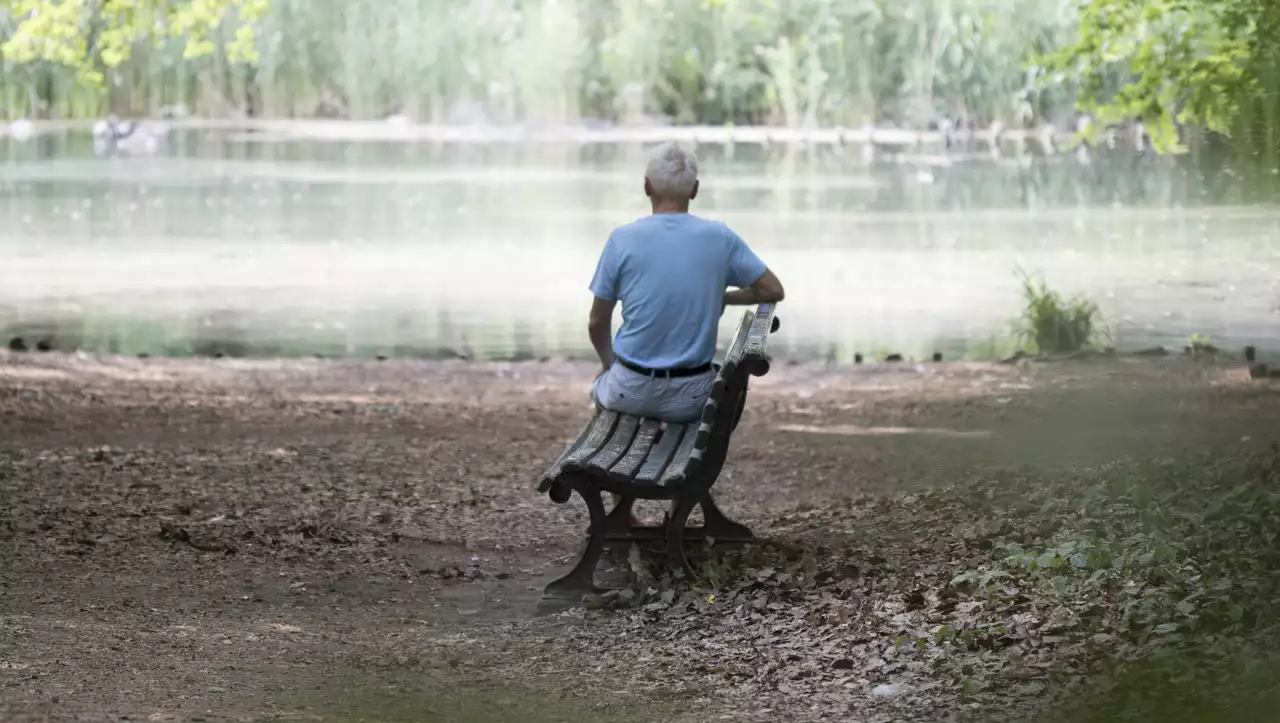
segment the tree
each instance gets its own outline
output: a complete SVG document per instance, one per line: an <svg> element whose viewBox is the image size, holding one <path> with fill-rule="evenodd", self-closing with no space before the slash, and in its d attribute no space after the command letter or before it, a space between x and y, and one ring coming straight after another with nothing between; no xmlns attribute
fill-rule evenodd
<svg viewBox="0 0 1280 723"><path fill-rule="evenodd" d="M1144 122L1154 146L1160 151L1180 151L1177 124L1192 125L1227 137L1244 130L1250 135L1276 120L1277 43L1280 39L1280 18L1271 5L1273 0L1093 0L1080 7L1079 35L1075 42L1040 58L1046 84L1070 81L1078 87L1077 108L1096 117L1094 128L1135 118Z"/></svg>
<svg viewBox="0 0 1280 723"><path fill-rule="evenodd" d="M73 70L81 83L95 87L104 86L104 70L118 67L129 59L135 44L149 42L157 46L174 41L185 43L183 56L188 59L198 58L217 49L210 34L226 23L236 24L233 38L225 47L230 62L255 63L258 57L255 45L254 26L267 12L269 0L0 0L0 18L7 16L12 31L0 47L4 59L16 65L44 62L65 66Z"/></svg>

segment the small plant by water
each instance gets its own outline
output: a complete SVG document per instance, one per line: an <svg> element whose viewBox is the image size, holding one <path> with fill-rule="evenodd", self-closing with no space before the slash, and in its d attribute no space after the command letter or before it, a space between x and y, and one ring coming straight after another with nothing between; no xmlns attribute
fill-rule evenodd
<svg viewBox="0 0 1280 723"><path fill-rule="evenodd" d="M1194 357L1207 356L1211 357L1219 353L1218 347L1213 344L1209 336L1194 333L1188 338L1188 343L1184 348L1184 353Z"/></svg>
<svg viewBox="0 0 1280 723"><path fill-rule="evenodd" d="M1019 271L1025 305L1018 334L1024 342L1034 345L1036 352L1044 354L1071 353L1095 349L1105 341L1108 335L1103 326L1101 311L1095 302L1079 296L1066 298L1048 287L1042 279L1037 279L1023 271Z"/></svg>

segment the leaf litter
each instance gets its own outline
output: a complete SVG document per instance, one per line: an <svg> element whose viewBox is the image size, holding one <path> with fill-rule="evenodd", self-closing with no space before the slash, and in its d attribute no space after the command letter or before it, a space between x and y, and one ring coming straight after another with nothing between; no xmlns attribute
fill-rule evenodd
<svg viewBox="0 0 1280 723"><path fill-rule="evenodd" d="M640 585L586 598L594 625L574 630L583 654L612 655L608 667L656 682L674 677L741 700L792 708L799 695L813 719L839 719L853 710L890 708L886 719L1050 719L1051 715L1084 715L1131 669L1174 656L1189 695L1233 683L1218 670L1232 655L1255 646L1255 637L1280 625L1273 601L1280 592L1280 454L1274 450L1256 455L1119 463L1048 478L996 472L953 486L780 517L771 528L788 532L755 545L703 557L698 582L679 581L660 573L666 564L656 552ZM845 528L852 512L863 529L832 536L830 529ZM1162 686L1149 690L1149 696L1179 695Z"/></svg>
<svg viewBox="0 0 1280 723"><path fill-rule="evenodd" d="M415 402L362 405L333 401L352 380L284 368L230 373L218 367L156 362L174 369L169 387L152 379L127 385L80 374L6 389L0 400L9 422L0 454L0 488L14 504L0 511L0 540L17 551L6 580L33 611L53 609L37 575L96 574L188 566L187 593L175 599L69 600L79 610L165 615L205 596L225 595L219 581L234 566L282 581L233 595L244 605L296 599L286 624L251 613L237 629L270 630L272 645L356 647L347 659L372 669L415 668L434 658L459 675L569 681L592 697L651 696L684 701L692 720L709 710L739 720L1028 720L1067 701L1098 698L1131 670L1176 651L1175 680L1230 681L1228 661L1273 626L1276 517L1275 452L1136 460L1028 473L962 464L924 489L832 493L850 474L892 461L896 448L768 436L761 422L786 415L791 392L756 392L740 435L767 444L736 446L725 483L762 539L754 545L698 553L698 580L673 579L660 555L631 552L625 562L628 585L554 617L492 620L486 597L449 623L426 619L390 636L380 606L427 618L446 590L482 587L485 595L538 587L584 524L580 509L551 505L511 479L529 479L578 420L577 407L544 399L564 382L547 382L533 396L515 381L475 366L360 369L360 382ZM904 399L890 388L879 412L835 399L828 407L806 395L804 418L879 413ZM321 599L347 619L342 636L298 603ZM911 414L947 416L955 410L916 391ZM242 637L210 631L228 651L244 657ZM376 585L334 587L351 573ZM477 428L504 442L497 447L475 438Z"/></svg>

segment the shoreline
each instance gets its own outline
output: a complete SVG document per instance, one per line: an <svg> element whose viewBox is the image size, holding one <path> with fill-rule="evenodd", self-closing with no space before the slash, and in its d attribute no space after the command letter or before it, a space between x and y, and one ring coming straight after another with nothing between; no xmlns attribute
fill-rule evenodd
<svg viewBox="0 0 1280 723"><path fill-rule="evenodd" d="M590 127L585 124L550 126L520 125L455 125L416 123L395 116L382 121L311 119L140 118L136 120L166 125L170 131L219 131L251 134L240 140L283 141L287 140L417 142L480 144L519 143L588 145L593 144L645 144L673 141L697 144L871 146L898 149L945 145L949 136L941 131L870 127L791 128L782 126L701 126L627 125ZM949 137L958 144L975 143L992 150L1004 143L1019 145L1031 140L1041 151L1054 152L1053 146L1073 143L1074 134L1047 126L1037 129L976 129L953 132ZM19 119L0 125L0 137L28 138L71 132L89 132L98 120L29 120Z"/></svg>
<svg viewBox="0 0 1280 723"><path fill-rule="evenodd" d="M86 373L129 380L256 374L304 375L318 379L355 373L374 378L398 379L405 375L444 379L462 379L464 384L496 379L531 381L535 386L581 387L584 395L599 366L594 359L555 357L513 359L452 357L348 357L312 355L266 356L127 354L30 348L23 351L0 347L0 389L7 382L73 380ZM995 379L1011 379L1065 374L1071 377L1120 374L1150 381L1190 374L1224 374L1261 389L1280 376L1265 354L1259 359L1251 346L1238 355L1220 351L1189 351L1158 347L1126 353L1086 352L1036 356L1019 352L1001 359L867 359L846 364L815 360L774 359L773 373L752 382L753 389L767 393L804 394L831 386L870 384L884 392L918 385L987 383Z"/></svg>
<svg viewBox="0 0 1280 723"><path fill-rule="evenodd" d="M140 352L135 354L58 346L57 335L9 336L0 350L0 364L13 359L60 356L77 359L142 361L153 359L176 361L228 361L269 364L292 363L385 364L437 365L441 364L575 367L598 363L586 349L579 355L516 354L508 356L474 355L454 350L441 350L437 353L387 354L253 353L253 348L233 341L205 340L203 350L185 354ZM948 355L940 350L918 358L910 354L888 352L879 356L856 351L848 363L819 358L776 357L774 362L780 366L832 370L848 370L860 368L905 369L948 367L1004 367L1020 363L1042 363L1185 359L1200 362L1231 365L1253 363L1260 350L1265 358L1269 349L1249 343L1237 350L1226 350L1208 343L1195 347L1188 344L1181 348L1159 345L1128 349L1111 348L1035 355L1017 348L1007 356L980 358ZM264 351L277 345L264 344Z"/></svg>

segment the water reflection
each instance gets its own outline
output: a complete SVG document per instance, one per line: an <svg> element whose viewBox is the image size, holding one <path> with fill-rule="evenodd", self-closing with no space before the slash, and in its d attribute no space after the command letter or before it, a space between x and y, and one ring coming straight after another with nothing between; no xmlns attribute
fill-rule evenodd
<svg viewBox="0 0 1280 723"><path fill-rule="evenodd" d="M96 158L89 134L0 141L9 162L0 171L0 335L51 338L56 346L123 353L527 358L591 356L585 333L586 284L608 229L647 212L639 188L644 149L632 146L462 145L276 141L235 134L183 132L158 156ZM870 160L856 148L700 147L706 181L698 211L728 221L753 243L789 286L779 356L850 362L855 352L989 356L1010 349L1008 321L1018 310L1016 266L1043 271L1050 285L1098 299L1121 346L1179 345L1196 332L1224 345L1275 346L1279 211L1257 202L1275 191L1275 174L1217 168L1202 155L1168 159L1130 151L1092 152L1085 164L1074 154L948 157L877 153Z"/></svg>

